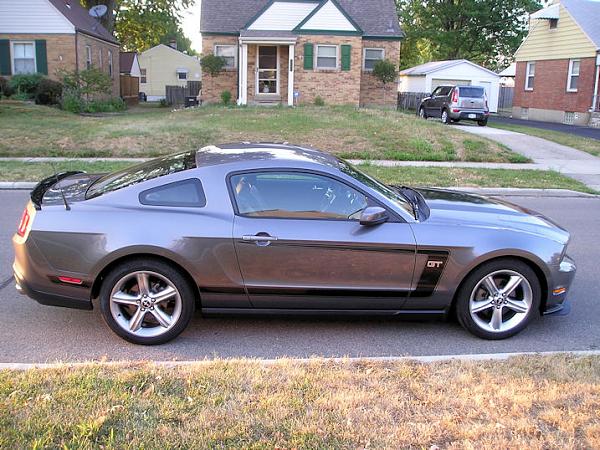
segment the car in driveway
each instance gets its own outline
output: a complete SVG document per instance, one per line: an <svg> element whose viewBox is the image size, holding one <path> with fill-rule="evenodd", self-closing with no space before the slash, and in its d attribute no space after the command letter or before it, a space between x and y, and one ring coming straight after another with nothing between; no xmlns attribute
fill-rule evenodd
<svg viewBox="0 0 600 450"><path fill-rule="evenodd" d="M447 124L464 120L476 121L479 126L487 126L489 115L488 99L484 88L480 86L449 86L439 86L433 91L431 95L423 99L418 108L418 113L421 118L426 119L429 117L441 118L442 122Z"/></svg>
<svg viewBox="0 0 600 450"><path fill-rule="evenodd" d="M465 329L482 338L499 339L514 335L539 315L565 310L567 294L575 273L575 265L566 253L570 234L547 217L500 200L446 190L387 186L342 160L322 151L285 144L241 143L206 147L200 150L163 157L110 174L62 173L40 182L32 192L13 240L15 255L13 268L17 289L42 304L85 309L98 305L108 326L121 337L137 344L159 344L171 340L184 330L197 307L205 315L242 314L314 314L424 318L456 316Z"/></svg>

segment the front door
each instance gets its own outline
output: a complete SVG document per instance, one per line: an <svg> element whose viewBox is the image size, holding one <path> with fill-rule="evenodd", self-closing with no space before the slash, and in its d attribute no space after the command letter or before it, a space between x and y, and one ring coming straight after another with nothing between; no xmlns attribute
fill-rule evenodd
<svg viewBox="0 0 600 450"><path fill-rule="evenodd" d="M256 94L259 95L279 94L279 48L276 46L269 46L259 45L257 53L256 76Z"/></svg>
<svg viewBox="0 0 600 450"><path fill-rule="evenodd" d="M358 219L362 210L374 203L369 197L345 183L326 175L297 171L264 171L236 175L229 178L236 203L236 212L233 235L241 271L252 305L257 308L294 309L368 309L393 310L401 308L410 290L415 260L416 245L410 225L402 222L390 222L372 226L361 226Z"/></svg>

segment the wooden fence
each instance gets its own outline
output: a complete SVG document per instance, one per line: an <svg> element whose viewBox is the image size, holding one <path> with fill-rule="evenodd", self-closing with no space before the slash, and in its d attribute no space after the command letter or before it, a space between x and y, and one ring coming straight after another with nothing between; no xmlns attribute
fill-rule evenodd
<svg viewBox="0 0 600 450"><path fill-rule="evenodd" d="M498 108L498 115L505 116L510 116L512 113L512 107L514 95L514 87L501 86L499 91Z"/></svg>
<svg viewBox="0 0 600 450"><path fill-rule="evenodd" d="M429 95L428 93L414 92L399 92L398 94L397 109L408 110L412 110L416 111L420 104L423 99Z"/></svg>
<svg viewBox="0 0 600 450"><path fill-rule="evenodd" d="M199 95L201 88L201 81L188 81L186 86L166 86L166 100L170 105L179 106L185 104L185 97L196 97Z"/></svg>
<svg viewBox="0 0 600 450"><path fill-rule="evenodd" d="M139 96L139 78L126 75L120 75L120 93L121 97L128 105L137 104Z"/></svg>

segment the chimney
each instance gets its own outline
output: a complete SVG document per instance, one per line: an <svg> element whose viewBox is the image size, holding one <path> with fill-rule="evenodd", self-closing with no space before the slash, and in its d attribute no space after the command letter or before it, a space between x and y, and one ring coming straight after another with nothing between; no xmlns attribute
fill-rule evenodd
<svg viewBox="0 0 600 450"><path fill-rule="evenodd" d="M171 39L169 42L169 46L176 50L177 50L177 43L175 39Z"/></svg>

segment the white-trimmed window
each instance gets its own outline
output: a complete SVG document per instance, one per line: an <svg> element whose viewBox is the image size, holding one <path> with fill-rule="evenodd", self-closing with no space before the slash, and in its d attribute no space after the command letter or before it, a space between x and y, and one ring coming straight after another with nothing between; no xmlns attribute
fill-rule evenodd
<svg viewBox="0 0 600 450"><path fill-rule="evenodd" d="M525 89L526 90L532 90L534 89L535 67L536 63L534 62L527 62L526 68Z"/></svg>
<svg viewBox="0 0 600 450"><path fill-rule="evenodd" d="M35 43L27 41L11 41L12 49L12 74L29 74L36 73L37 69L36 64L36 60Z"/></svg>
<svg viewBox="0 0 600 450"><path fill-rule="evenodd" d="M385 53L383 48L365 48L364 51L363 65L363 69L367 71L372 71L374 67L376 62L384 59Z"/></svg>
<svg viewBox="0 0 600 450"><path fill-rule="evenodd" d="M176 70L177 76L179 80L187 80L188 70L184 68L179 68L177 69Z"/></svg>
<svg viewBox="0 0 600 450"><path fill-rule="evenodd" d="M140 68L140 83L145 84L147 83L147 69L143 68Z"/></svg>
<svg viewBox="0 0 600 450"><path fill-rule="evenodd" d="M338 46L334 45L316 45L316 68L319 69L330 70L334 70L338 68Z"/></svg>
<svg viewBox="0 0 600 450"><path fill-rule="evenodd" d="M91 69L92 65L92 51L91 46L87 45L85 46L86 52L86 67L87 69Z"/></svg>
<svg viewBox="0 0 600 450"><path fill-rule="evenodd" d="M568 77L567 82L567 92L577 92L578 88L578 83L580 71L580 59L573 59L569 61Z"/></svg>
<svg viewBox="0 0 600 450"><path fill-rule="evenodd" d="M110 77L112 78L113 76L113 55L112 50L108 50L108 72Z"/></svg>
<svg viewBox="0 0 600 450"><path fill-rule="evenodd" d="M98 56L99 54L99 69L102 70L103 70L103 59L102 50L100 47L99 51Z"/></svg>
<svg viewBox="0 0 600 450"><path fill-rule="evenodd" d="M225 61L224 69L234 69L237 67L236 63L237 57L236 59L237 50L235 45L215 45L214 52L215 56L223 57Z"/></svg>

